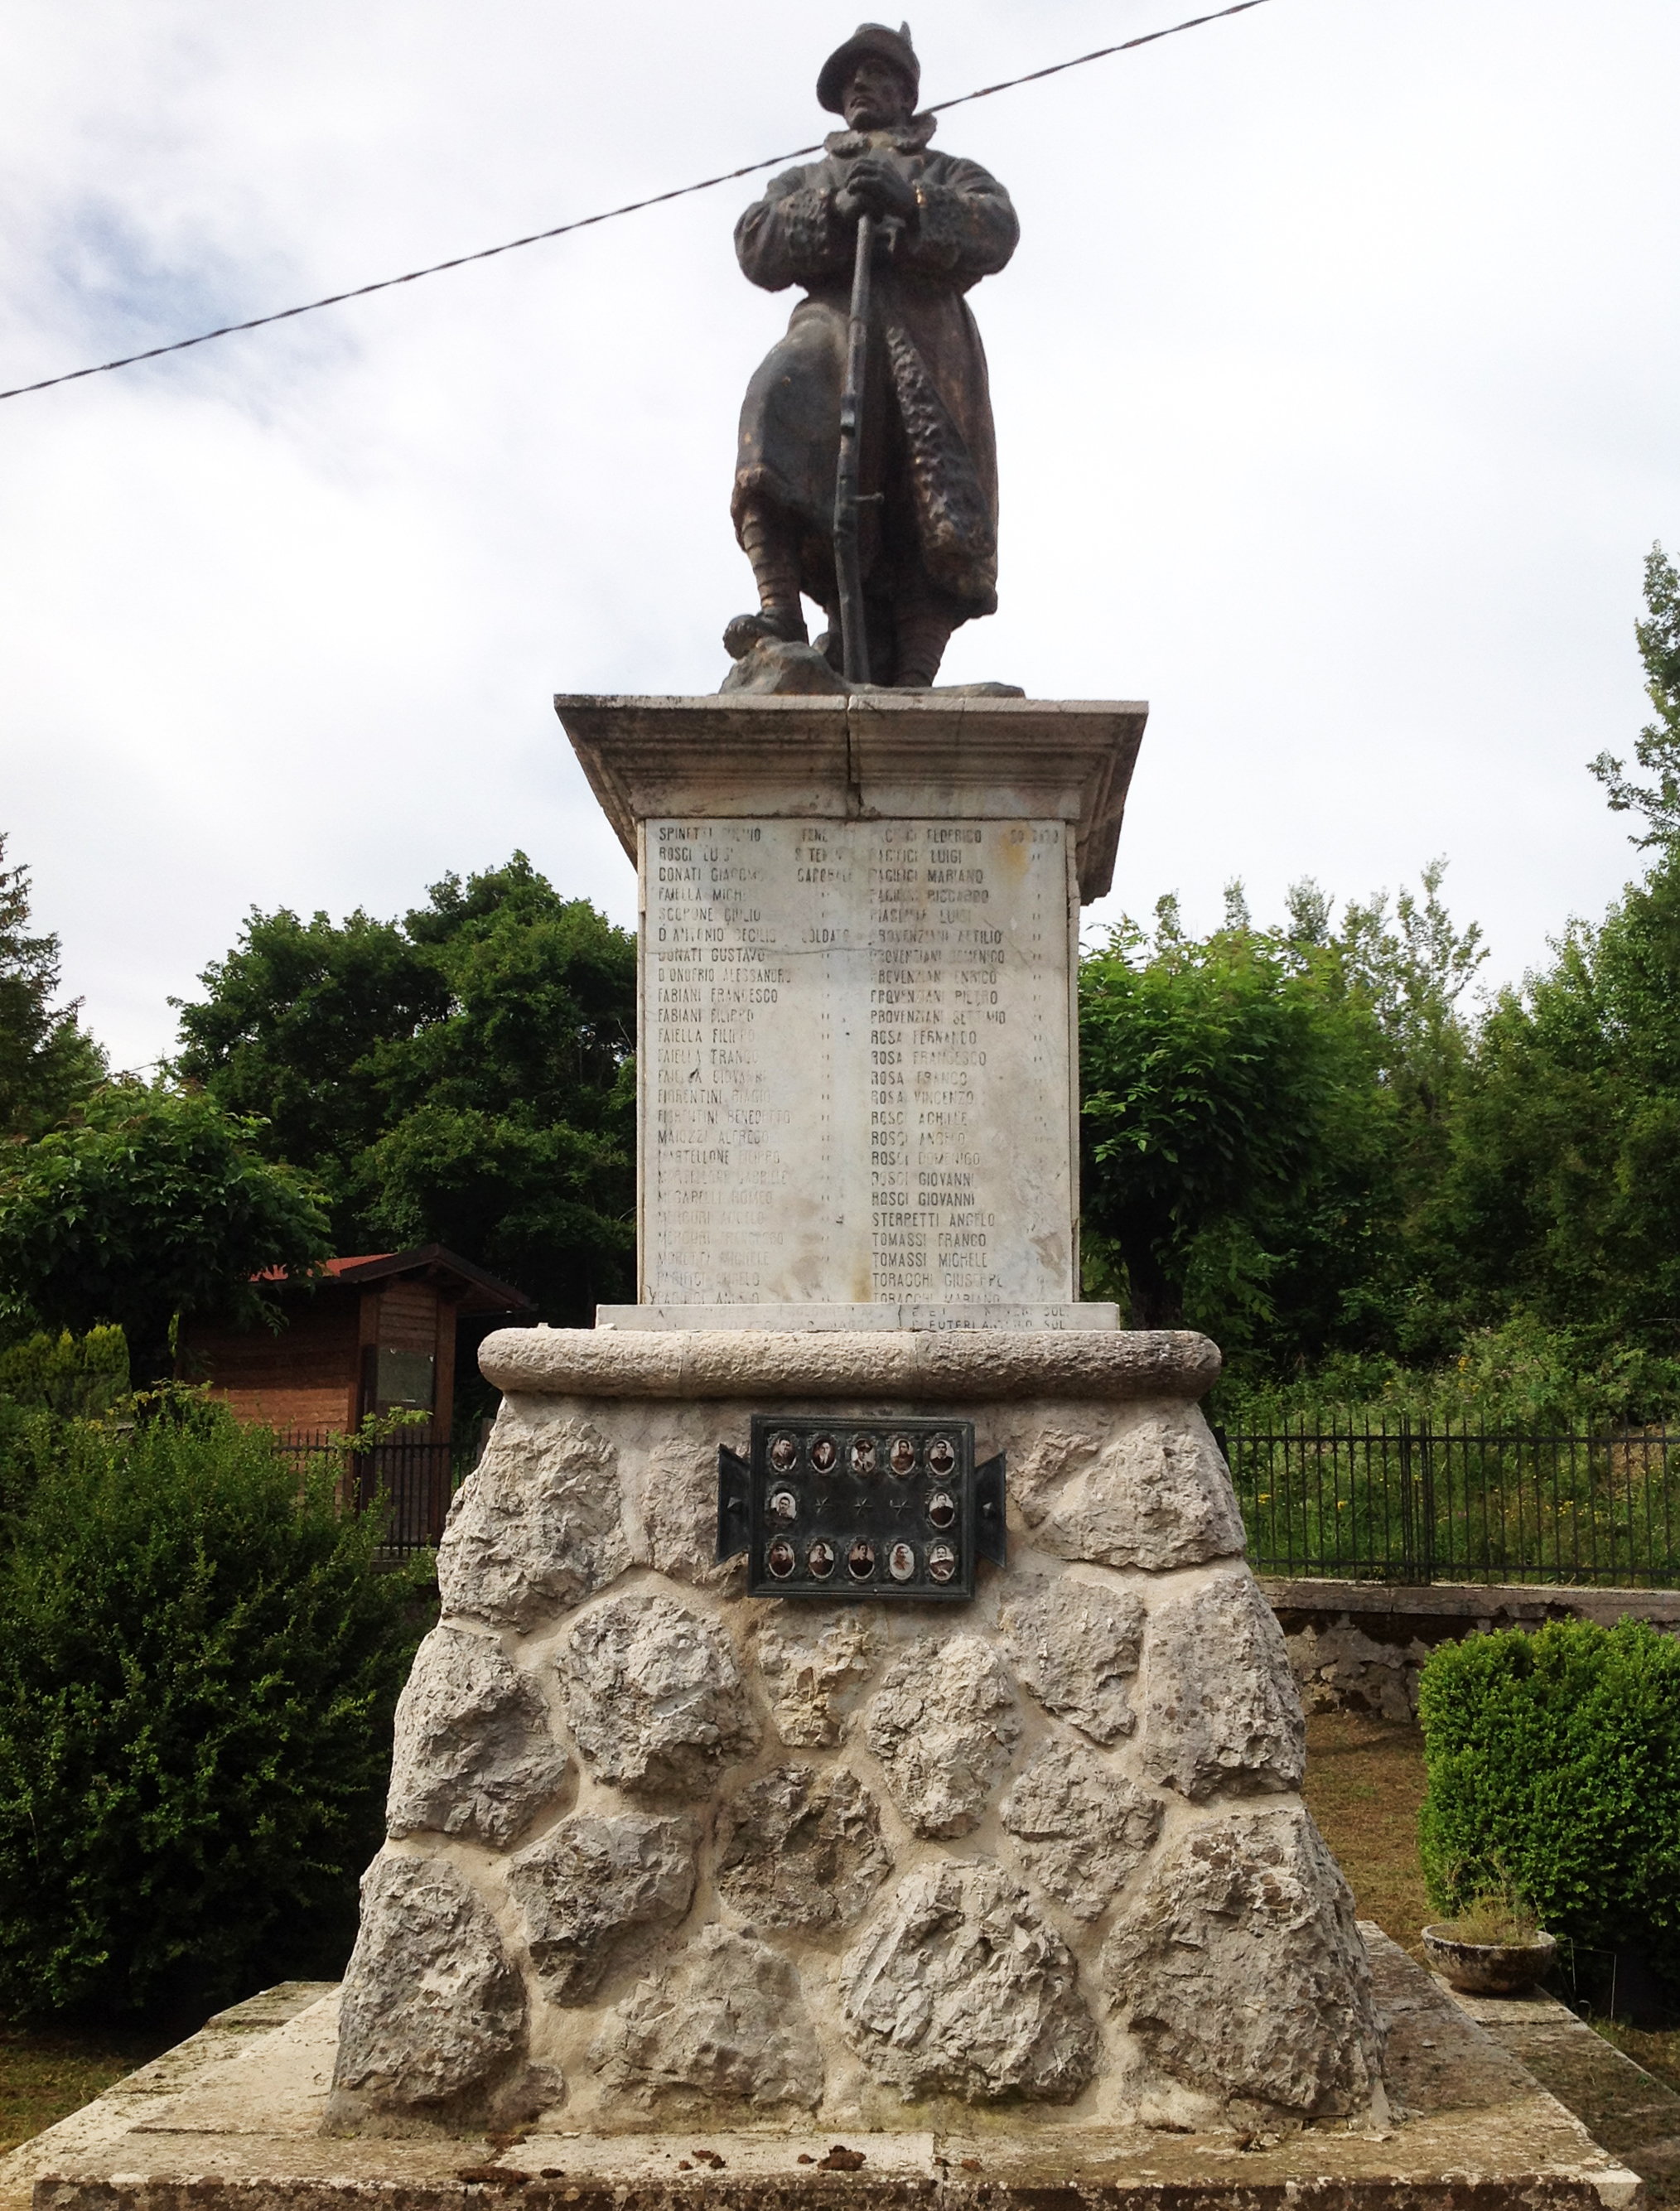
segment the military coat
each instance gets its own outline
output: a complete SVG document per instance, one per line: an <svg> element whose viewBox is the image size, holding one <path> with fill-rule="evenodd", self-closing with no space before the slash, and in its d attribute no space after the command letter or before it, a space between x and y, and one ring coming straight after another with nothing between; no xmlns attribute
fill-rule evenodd
<svg viewBox="0 0 1680 2211"><path fill-rule="evenodd" d="M822 161L780 174L737 223L735 246L743 272L767 290L805 286L785 334L752 379L743 409L732 508L737 525L749 503L765 502L801 525L802 588L821 605L835 604L832 541L840 409L845 374L855 228L834 204L853 161L866 152L889 159L915 188L917 217L901 227L888 222L874 270L871 344L866 381L861 489L883 496L864 505L860 542L866 589L875 597L921 581L955 603L959 620L996 610L998 491L995 441L984 347L964 294L1010 261L1019 226L1006 191L977 162L927 151L936 118L925 115L895 130L831 134Z"/></svg>

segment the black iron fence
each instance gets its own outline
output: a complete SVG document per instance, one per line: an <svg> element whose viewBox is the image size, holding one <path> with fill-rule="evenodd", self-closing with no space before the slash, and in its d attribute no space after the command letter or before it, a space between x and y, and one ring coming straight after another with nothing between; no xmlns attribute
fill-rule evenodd
<svg viewBox="0 0 1680 2211"><path fill-rule="evenodd" d="M1604 1434L1559 1435L1495 1432L1466 1423L1424 1426L1401 1416L1391 1424L1216 1430L1232 1471L1246 1529L1250 1564L1265 1574L1406 1582L1550 1583L1658 1588L1680 1586L1680 1445L1659 1427Z"/></svg>
<svg viewBox="0 0 1680 2211"><path fill-rule="evenodd" d="M478 1443L464 1448L446 1443L386 1440L359 1451L348 1444L343 1435L323 1430L292 1433L280 1439L281 1447L300 1463L324 1464L336 1473L341 1493L363 1509L377 1506L387 1516L381 1548L392 1554L406 1554L436 1545L454 1493L476 1463L482 1450Z"/></svg>
<svg viewBox="0 0 1680 2211"><path fill-rule="evenodd" d="M1593 1435L1495 1432L1467 1423L1427 1425L1402 1417L1374 1426L1294 1425L1264 1430L1217 1429L1246 1524L1249 1561L1258 1572L1283 1576L1398 1582L1548 1583L1659 1588L1680 1588L1680 1442L1659 1427ZM476 1463L482 1446L389 1440L357 1451L341 1435L324 1430L288 1434L282 1447L299 1460L330 1464L345 1496L387 1515L383 1548L399 1554L436 1545L454 1493Z"/></svg>

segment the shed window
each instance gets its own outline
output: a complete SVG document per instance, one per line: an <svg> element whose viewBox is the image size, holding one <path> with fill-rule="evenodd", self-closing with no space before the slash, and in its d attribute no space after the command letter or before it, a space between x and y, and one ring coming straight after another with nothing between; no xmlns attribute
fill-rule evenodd
<svg viewBox="0 0 1680 2211"><path fill-rule="evenodd" d="M432 1354L380 1347L376 1359L376 1400L379 1411L399 1408L431 1412L434 1405L435 1360Z"/></svg>

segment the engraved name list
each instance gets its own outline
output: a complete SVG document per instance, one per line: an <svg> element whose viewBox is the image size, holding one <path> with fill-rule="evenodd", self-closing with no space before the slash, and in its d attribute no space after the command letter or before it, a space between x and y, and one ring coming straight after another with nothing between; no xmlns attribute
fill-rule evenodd
<svg viewBox="0 0 1680 2211"><path fill-rule="evenodd" d="M643 848L641 1298L653 1303L1052 1303L1073 1297L1070 1127L1056 1104L1070 1096L1070 835L1061 822L931 820L860 821L714 819L646 821Z"/></svg>

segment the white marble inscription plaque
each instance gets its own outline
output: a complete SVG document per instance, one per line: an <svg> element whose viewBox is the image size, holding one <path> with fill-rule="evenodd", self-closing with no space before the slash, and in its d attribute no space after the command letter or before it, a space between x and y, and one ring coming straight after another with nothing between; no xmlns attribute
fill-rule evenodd
<svg viewBox="0 0 1680 2211"><path fill-rule="evenodd" d="M875 821L648 819L643 826L640 1298L656 1305L1052 1304L1072 1299L1074 1180L1070 1157L1070 831L1060 821Z"/></svg>

